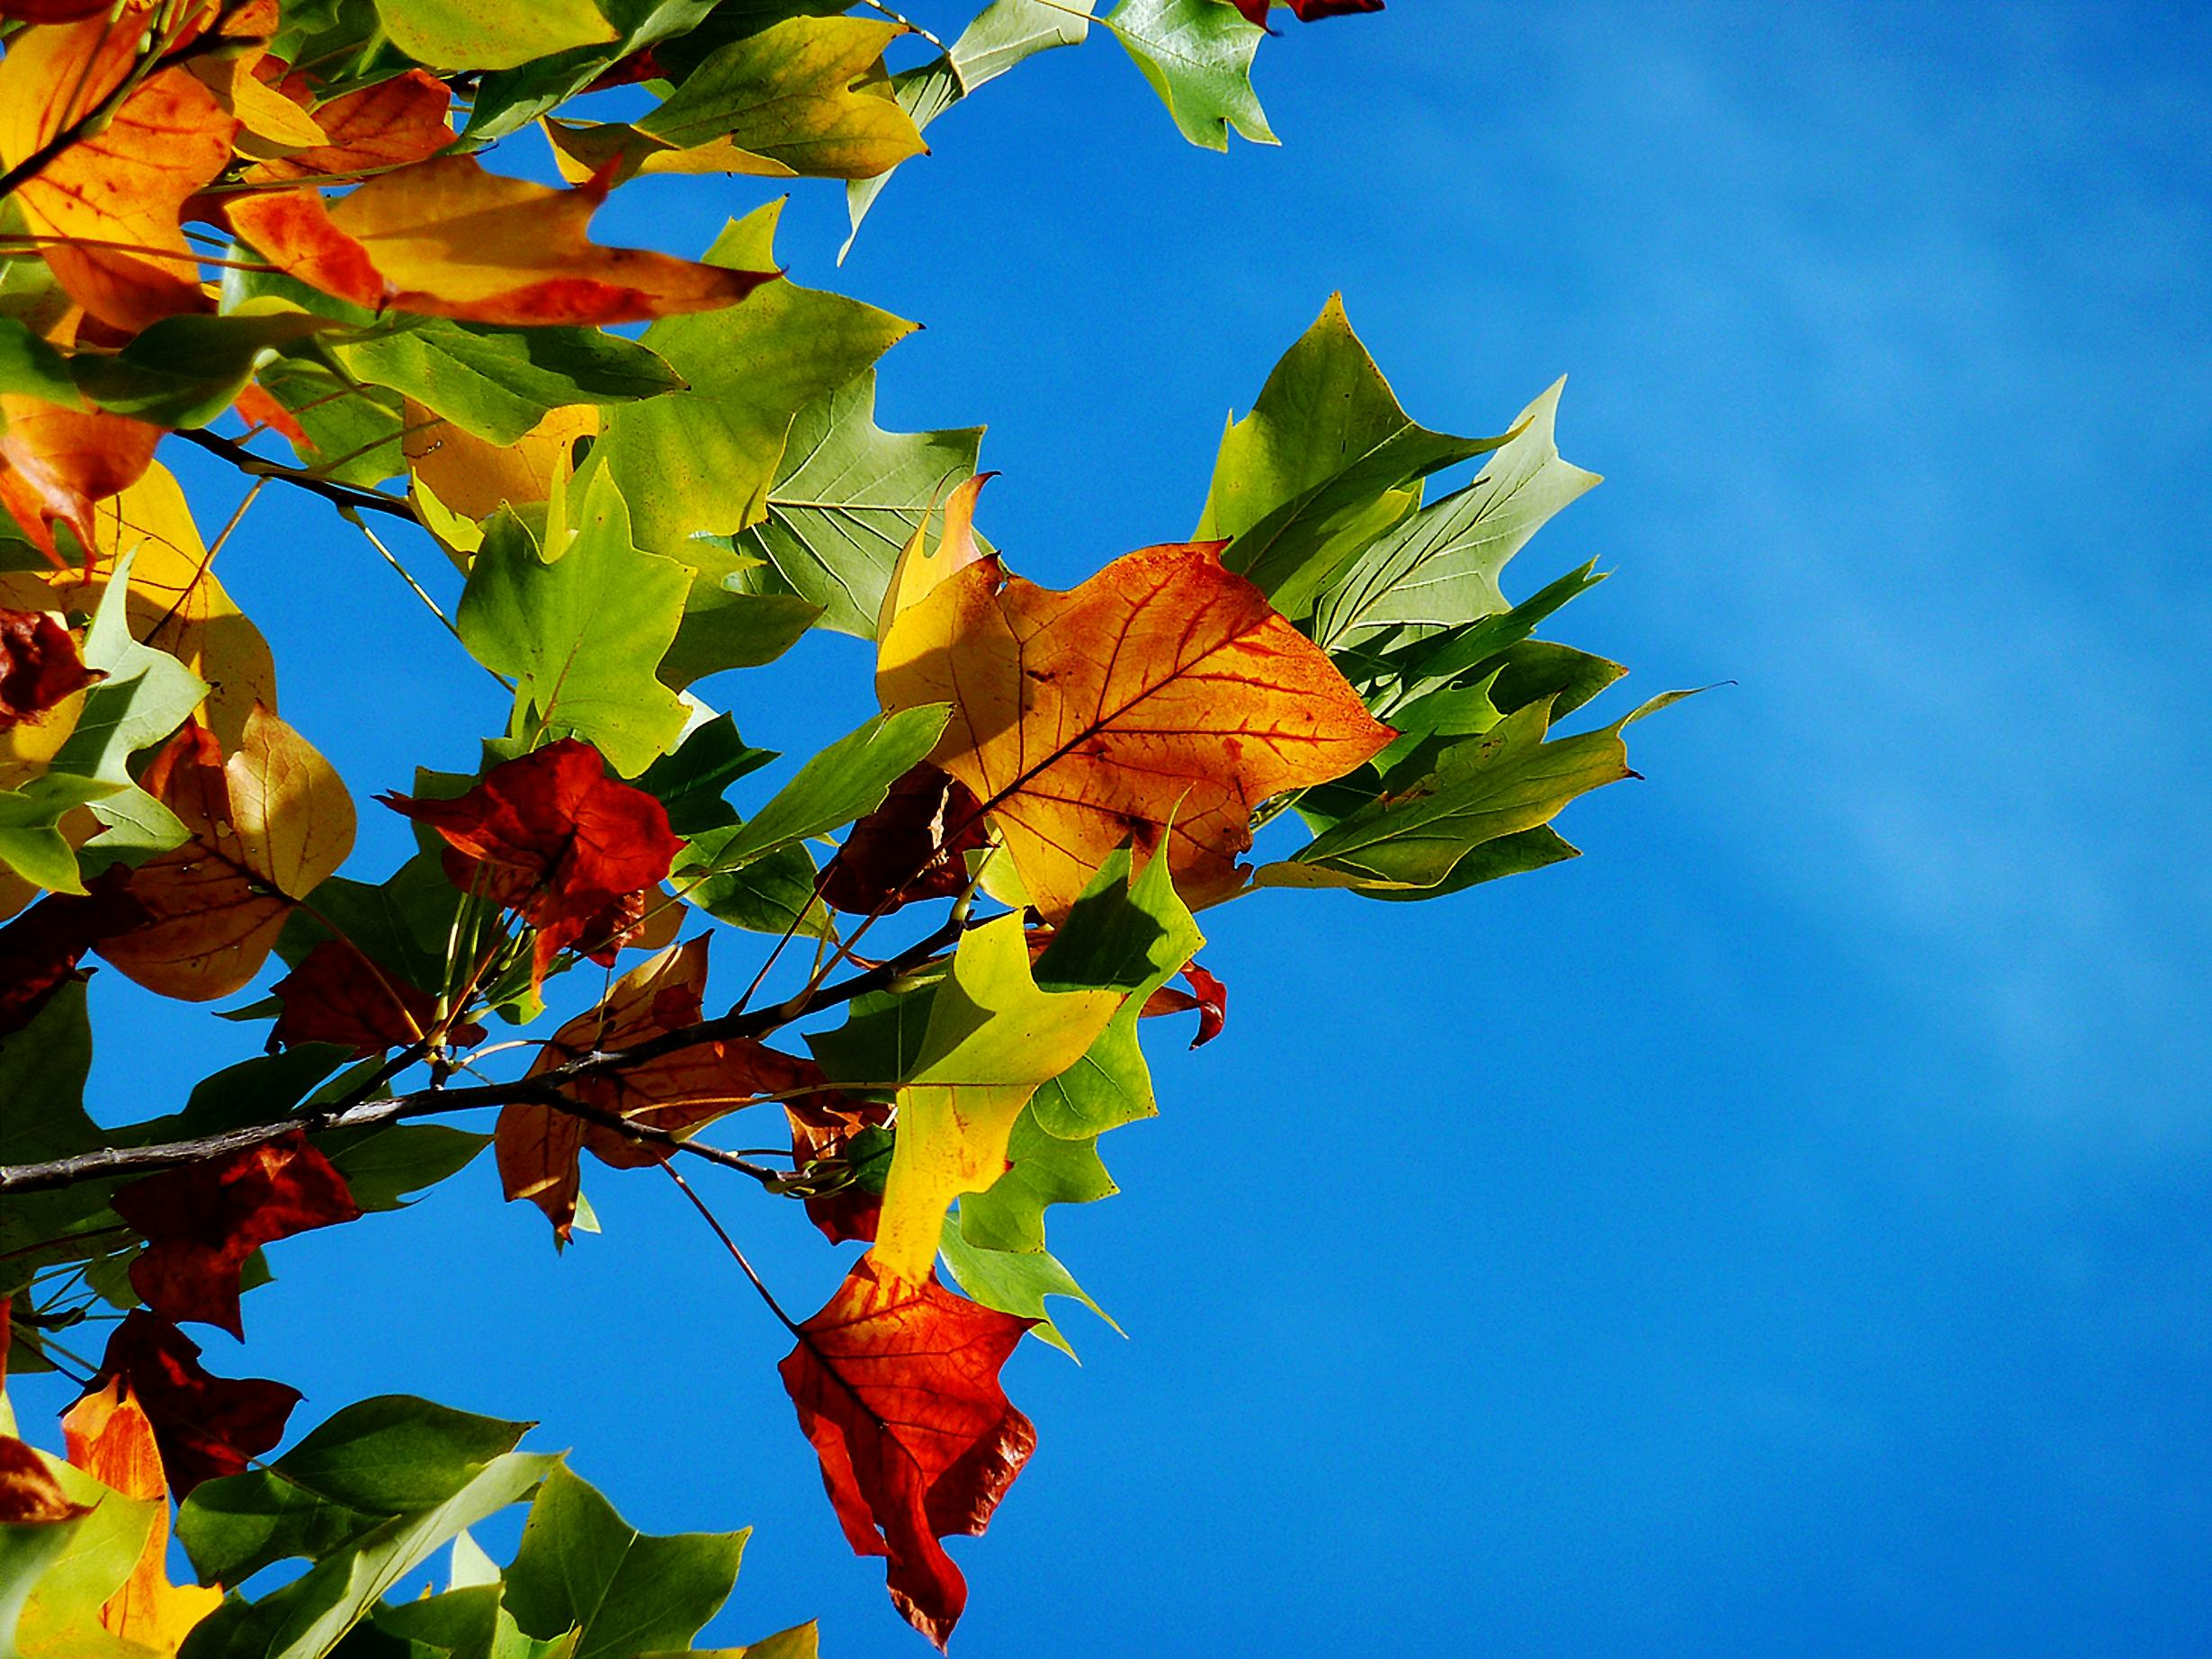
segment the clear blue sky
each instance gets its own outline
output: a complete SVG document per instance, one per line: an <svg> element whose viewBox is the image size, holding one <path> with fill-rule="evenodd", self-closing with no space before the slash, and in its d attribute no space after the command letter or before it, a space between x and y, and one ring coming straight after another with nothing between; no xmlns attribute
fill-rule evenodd
<svg viewBox="0 0 2212 1659"><path fill-rule="evenodd" d="M1033 1343L1008 1368L1042 1446L985 1541L955 1547L973 1588L958 1655L2176 1655L2212 1650L2212 1107L2205 1079L2212 616L2212 30L2197 6L1509 6L1400 0L1383 16L1283 29L1258 76L1284 149L1190 150L1108 40L1034 61L932 130L938 152L896 180L841 274L835 187L800 191L782 247L796 281L839 287L928 324L882 365L887 426L990 425L985 525L1023 571L1057 584L1194 524L1221 425L1334 288L1418 418L1491 431L1563 372L1562 448L1609 481L1543 533L1509 573L1514 593L1593 555L1617 573L1560 631L1663 686L1739 682L1636 729L1644 774L1569 812L1583 860L1424 908L1276 894L1209 914L1207 962L1232 989L1228 1034L1195 1057L1155 1037L1165 1116L1105 1143L1124 1195L1052 1220L1055 1249L1131 1334L1068 1314L1082 1368ZM757 1526L727 1640L818 1615L838 1659L925 1653L842 1542L772 1367L787 1343L662 1181L596 1178L606 1233L556 1260L535 1211L500 1205L488 1160L412 1213L279 1246L241 1353L211 1333L210 1360L306 1386L302 1421L388 1387L527 1417L647 1529ZM264 500L223 564L278 650L287 713L368 794L469 755L423 741L499 714L448 642L313 503ZM867 712L864 652L830 639L725 695L751 740L800 751ZM102 1103L136 1116L173 1104L206 1024L98 976ZM638 184L601 230L689 251L765 193L743 181ZM785 1206L732 1186L721 1207L793 1305L816 1306L844 1266ZM370 823L363 868L401 847L398 821Z"/></svg>

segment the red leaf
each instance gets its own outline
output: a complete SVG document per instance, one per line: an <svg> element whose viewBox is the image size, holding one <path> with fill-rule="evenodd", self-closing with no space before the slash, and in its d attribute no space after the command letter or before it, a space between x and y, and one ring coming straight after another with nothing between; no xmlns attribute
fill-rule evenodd
<svg viewBox="0 0 2212 1659"><path fill-rule="evenodd" d="M424 70L416 68L314 107L311 113L329 140L327 144L258 163L245 176L255 183L350 175L421 161L434 156L454 139L446 115L452 95L445 85ZM294 71L277 83L277 91L305 108L312 103L312 87L307 77Z"/></svg>
<svg viewBox="0 0 2212 1659"><path fill-rule="evenodd" d="M1329 17L1379 12L1384 8L1384 0L1282 0L1303 23ZM1232 0L1238 9L1250 22L1267 28L1270 0Z"/></svg>
<svg viewBox="0 0 2212 1659"><path fill-rule="evenodd" d="M859 820L830 864L820 888L821 898L837 909L855 914L886 913L919 900L958 895L970 882L963 852L987 847L991 835L981 804L965 785L929 763L922 761L895 782L881 805Z"/></svg>
<svg viewBox="0 0 2212 1659"><path fill-rule="evenodd" d="M857 1134L864 1129L882 1126L889 1118L890 1107L827 1090L785 1100L785 1108L791 1129L794 1170L804 1170L809 1163L844 1155ZM803 1205L810 1219L831 1243L875 1241L882 1194L849 1186L829 1193L805 1197Z"/></svg>
<svg viewBox="0 0 2212 1659"><path fill-rule="evenodd" d="M861 1259L827 1306L799 1327L799 1345L778 1367L805 1432L817 1451L829 1497L855 1553L887 1556L891 1598L905 1618L942 1649L965 1605L966 1583L937 1540L952 1535L980 1535L1035 1444L1034 1428L1005 1397L998 1373L1032 1322L954 1296L932 1278L922 1284L880 1277L871 1259Z"/></svg>
<svg viewBox="0 0 2212 1659"><path fill-rule="evenodd" d="M243 1472L250 1459L273 1448L281 1440L288 1416L301 1396L297 1390L271 1379L216 1377L198 1364L199 1347L172 1323L145 1310L133 1310L112 1335L89 1393L121 1377L152 1422L162 1462L174 1493L180 1500L201 1481Z"/></svg>
<svg viewBox="0 0 2212 1659"><path fill-rule="evenodd" d="M84 667L73 637L50 613L0 608L0 730L4 730L49 709L103 676Z"/></svg>
<svg viewBox="0 0 2212 1659"><path fill-rule="evenodd" d="M0 1036L22 1029L37 1015L57 989L73 974L81 957L96 944L145 924L147 913L128 891L129 872L118 865L92 881L85 896L49 894L0 929Z"/></svg>
<svg viewBox="0 0 2212 1659"><path fill-rule="evenodd" d="M313 946L297 967L272 988L283 1006L272 1034L277 1043L289 1046L308 1042L347 1045L360 1059L418 1042L434 1027L437 1000L389 970L375 965L348 941L328 937ZM485 1034L480 1027L464 1024L451 1031L452 1041L465 1047L481 1041Z"/></svg>
<svg viewBox="0 0 2212 1659"><path fill-rule="evenodd" d="M1193 1049L1202 1046L1218 1036L1225 1027L1226 988L1222 981L1197 964L1194 959L1183 968L1182 976L1191 987L1200 1016L1198 1028L1191 1045Z"/></svg>
<svg viewBox="0 0 2212 1659"><path fill-rule="evenodd" d="M253 431L264 427L278 433L293 444L296 449L303 453L311 446L305 431L297 418L258 383L249 383L234 400L233 411L246 423L249 437Z"/></svg>
<svg viewBox="0 0 2212 1659"><path fill-rule="evenodd" d="M148 1246L131 1266L130 1284L151 1308L172 1321L198 1320L216 1325L242 1339L238 1274L247 1258L263 1244L310 1229L355 1219L361 1214L340 1175L299 1131L282 1137L133 1182L118 1189L111 1202L117 1215L148 1238Z"/></svg>
<svg viewBox="0 0 2212 1659"><path fill-rule="evenodd" d="M37 24L49 24L75 22L108 12L113 0L0 0L0 17Z"/></svg>
<svg viewBox="0 0 2212 1659"><path fill-rule="evenodd" d="M607 776L603 758L591 744L569 738L495 767L459 799L443 801L387 794L382 803L434 830L450 845L447 874L461 889L480 892L518 911L537 930L533 976L539 979L561 949L575 944L595 961L611 963L622 934L636 925L638 897L664 879L682 842L669 831L666 811L655 796Z"/></svg>

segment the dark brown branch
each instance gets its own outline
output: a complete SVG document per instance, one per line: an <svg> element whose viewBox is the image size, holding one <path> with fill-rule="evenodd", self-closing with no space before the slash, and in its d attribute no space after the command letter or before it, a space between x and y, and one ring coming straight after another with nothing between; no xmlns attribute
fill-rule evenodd
<svg viewBox="0 0 2212 1659"><path fill-rule="evenodd" d="M251 477L270 479L317 494L338 506L370 510L398 517L413 525L418 522L407 502L370 489L341 483L302 470L286 467L255 454L243 444L201 428L178 429L174 435L231 462Z"/></svg>

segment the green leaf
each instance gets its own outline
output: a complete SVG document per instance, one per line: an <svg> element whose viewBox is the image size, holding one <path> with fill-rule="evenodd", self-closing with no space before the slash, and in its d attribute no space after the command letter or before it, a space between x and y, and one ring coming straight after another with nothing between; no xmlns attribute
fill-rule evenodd
<svg viewBox="0 0 2212 1659"><path fill-rule="evenodd" d="M579 404L611 405L635 401L681 388L684 381L662 358L643 345L596 328L558 327L510 328L419 318L336 348L336 354L359 380L397 390L444 418L495 444L511 444L540 423L553 408Z"/></svg>
<svg viewBox="0 0 2212 1659"><path fill-rule="evenodd" d="M571 732L595 743L623 776L634 776L673 746L689 719L684 701L655 677L660 660L676 635L691 578L682 565L636 550L622 496L604 472L594 474L584 494L573 540L551 558L542 557L533 536L509 508L493 516L470 572L455 619L462 642L479 663L516 681L515 731L533 737Z"/></svg>
<svg viewBox="0 0 2212 1659"><path fill-rule="evenodd" d="M1348 321L1339 296L1332 295L1317 319L1275 366L1250 413L1226 431L1196 540L1230 540L1222 563L1251 578L1293 622L1304 620L1344 565L1419 507L1419 480L1434 471L1499 448L1514 435L1470 440L1431 431L1411 422Z"/></svg>
<svg viewBox="0 0 2212 1659"><path fill-rule="evenodd" d="M70 409L82 407L76 382L69 372L69 361L26 322L13 316L0 314L0 393L31 396Z"/></svg>
<svg viewBox="0 0 2212 1659"><path fill-rule="evenodd" d="M819 607L793 595L755 591L748 580L751 558L696 536L669 547L669 555L692 569L694 575L682 623L658 671L663 683L679 690L713 673L764 665L786 652L820 616Z"/></svg>
<svg viewBox="0 0 2212 1659"><path fill-rule="evenodd" d="M671 829L677 836L691 837L708 830L736 824L739 816L722 797L734 783L778 758L775 752L751 747L741 739L731 717L726 713L690 731L678 749L654 763L635 780L637 785L659 799L668 815Z"/></svg>
<svg viewBox="0 0 2212 1659"><path fill-rule="evenodd" d="M743 831L735 825L702 832L678 857L669 877L682 897L717 919L745 929L778 936L792 932L819 938L835 936L834 919L817 895L818 867L805 845L790 845L735 868L725 868L728 848ZM701 877L699 871L719 872Z"/></svg>
<svg viewBox="0 0 2212 1659"><path fill-rule="evenodd" d="M695 533L731 534L762 520L792 420L800 410L854 379L914 326L867 305L784 281L764 285L740 304L712 313L662 318L643 337L689 382L692 389L613 410L592 456L609 469L631 508L640 542L667 551ZM774 270L773 238L782 203L772 202L729 226L706 256L708 262L736 269Z"/></svg>
<svg viewBox="0 0 2212 1659"><path fill-rule="evenodd" d="M109 1635L99 1621L102 1606L125 1584L143 1551L157 1509L157 1500L136 1500L111 1489L88 1474L49 1457L44 1461L71 1502L92 1506L78 1522L49 1529L65 1535L67 1546L33 1586L15 1629L15 1646L2 1651L78 1659L139 1659L138 1654ZM0 1532L13 1533L30 1529L6 1526Z"/></svg>
<svg viewBox="0 0 2212 1659"><path fill-rule="evenodd" d="M883 593L897 558L928 511L976 471L982 428L915 434L886 433L874 420L876 377L870 370L801 411L793 420L761 523L737 534L732 547L765 562L736 579L760 591L788 590L820 609L819 626L873 639Z"/></svg>
<svg viewBox="0 0 2212 1659"><path fill-rule="evenodd" d="M0 1098L11 1105L0 1116L0 1164L32 1163L69 1156L103 1145L108 1138L85 1112L81 1102L92 1060L92 1038L82 982L65 982L26 1027L0 1037ZM105 1195L109 1183L96 1182L57 1190L11 1195L0 1206L0 1291L26 1284L35 1268L87 1253L69 1244L70 1235L109 1216Z"/></svg>
<svg viewBox="0 0 2212 1659"><path fill-rule="evenodd" d="M246 385L262 356L333 326L328 319L288 309L239 315L184 315L158 318L113 355L81 352L69 362L77 384L87 397L107 410L175 429L205 426L228 408Z"/></svg>
<svg viewBox="0 0 2212 1659"><path fill-rule="evenodd" d="M401 1208L407 1196L427 1188L461 1171L491 1142L492 1136L436 1125L397 1125L365 1133L340 1130L318 1137L317 1144L345 1179L351 1196L364 1212Z"/></svg>
<svg viewBox="0 0 2212 1659"><path fill-rule="evenodd" d="M381 883L372 884L341 876L327 877L315 891L314 913L298 910L288 919L276 947L285 964L296 967L316 944L329 937L332 928L381 969L422 990L434 991L443 987L446 950L464 897L445 876L440 854L419 852Z"/></svg>
<svg viewBox="0 0 2212 1659"><path fill-rule="evenodd" d="M497 71L482 77L470 107L464 137L480 144L515 131L581 91L620 58L691 31L717 9L716 0L602 0L600 10L622 37L610 44L589 44L544 55L515 68Z"/></svg>
<svg viewBox="0 0 2212 1659"><path fill-rule="evenodd" d="M57 1522L0 1524L0 1653L17 1659L22 1651L17 1644L18 1624L33 1592L65 1552L70 1550L89 1516L80 1513Z"/></svg>
<svg viewBox="0 0 2212 1659"><path fill-rule="evenodd" d="M882 803L891 784L934 748L949 717L949 705L930 704L893 713L874 716L813 758L723 845L714 863L717 868L736 869L775 851L848 824Z"/></svg>
<svg viewBox="0 0 2212 1659"><path fill-rule="evenodd" d="M505 1603L524 1633L543 1638L579 1628L575 1659L625 1659L643 1649L685 1646L727 1599L738 1574L748 1531L648 1536L629 1526L598 1492L562 1466L551 1472L531 1509L516 1557L506 1574Z"/></svg>
<svg viewBox="0 0 2212 1659"><path fill-rule="evenodd" d="M339 482L368 487L408 471L401 443L406 422L402 397L390 389L350 383L319 363L297 356L280 356L259 370L257 382L292 415L308 436L312 453L305 458L320 474Z"/></svg>
<svg viewBox="0 0 2212 1659"><path fill-rule="evenodd" d="M958 1217L966 1242L980 1248L1013 1252L1042 1252L1046 1242L1043 1212L1052 1205L1096 1202L1120 1190L1098 1155L1096 1136L1067 1140L1049 1134L1038 1123L1033 1107L1025 1107L1009 1135L1007 1172L985 1192L963 1197Z"/></svg>
<svg viewBox="0 0 2212 1659"><path fill-rule="evenodd" d="M1509 608L1497 583L1503 567L1555 513L1601 481L1599 476L1563 461L1554 444L1554 423L1563 377L1518 416L1509 436L1470 486L1417 514L1355 558L1322 596L1315 613L1314 640L1331 650L1382 629L1402 626L1435 628L1466 623Z"/></svg>
<svg viewBox="0 0 2212 1659"><path fill-rule="evenodd" d="M588 0L376 0L378 13L392 42L410 57L433 69L480 71L510 68L551 53L619 39L618 32Z"/></svg>
<svg viewBox="0 0 2212 1659"><path fill-rule="evenodd" d="M1193 145L1225 151L1230 129L1251 142L1276 143L1251 85L1249 74L1256 49L1266 32L1221 0L1127 0L1104 20L1166 104L1178 129Z"/></svg>
<svg viewBox="0 0 2212 1659"><path fill-rule="evenodd" d="M0 790L0 862L36 886L70 894L85 893L76 853L58 829L59 821L75 809L104 800L125 787L102 780L51 772L31 779L17 790Z"/></svg>
<svg viewBox="0 0 2212 1659"><path fill-rule="evenodd" d="M1050 1317L1043 1303L1046 1296L1076 1299L1120 1333L1122 1329L1082 1288L1059 1260L1043 1251L1016 1252L980 1248L967 1240L956 1215L947 1218L940 1243L940 1254L954 1280L972 1299L1003 1312L1038 1321L1029 1333L1074 1357L1074 1350Z"/></svg>

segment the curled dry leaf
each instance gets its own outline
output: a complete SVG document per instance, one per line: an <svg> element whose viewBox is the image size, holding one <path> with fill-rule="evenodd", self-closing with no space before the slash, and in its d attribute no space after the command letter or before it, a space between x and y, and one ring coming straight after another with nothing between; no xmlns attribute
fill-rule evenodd
<svg viewBox="0 0 2212 1659"><path fill-rule="evenodd" d="M237 991L260 970L293 905L337 868L352 847L355 826L352 801L334 768L289 726L257 706L248 719L240 749L225 760L212 732L190 722L164 748L140 782L185 824L192 838L135 868L129 890L151 920L102 944L101 954L126 975L152 991L189 1000L203 1000Z"/></svg>
<svg viewBox="0 0 2212 1659"><path fill-rule="evenodd" d="M410 983L396 973L374 964L349 941L334 937L318 941L291 973L271 988L282 1007L271 1036L282 1046L319 1042L351 1047L358 1059L420 1042L437 1024L437 999ZM450 1044L466 1048L482 1041L486 1034L481 1027L463 1021L447 1033Z"/></svg>
<svg viewBox="0 0 2212 1659"><path fill-rule="evenodd" d="M128 1579L99 1607L98 1626L119 1642L157 1655L174 1655L191 1629L207 1617L224 1600L220 1587L172 1584L166 1573L170 1491L153 1425L126 1382L117 1377L93 1389L77 1401L61 1420L68 1461L117 1493L155 1505L145 1545Z"/></svg>
<svg viewBox="0 0 2212 1659"><path fill-rule="evenodd" d="M931 1276L919 1282L901 1280L865 1257L855 1265L829 1304L798 1327L798 1344L779 1368L805 1433L818 1453L828 1493L855 1553L886 1556L891 1599L905 1618L942 1649L965 1606L966 1583L938 1540L953 1535L980 1535L1036 1443L1034 1427L1002 1392L999 1371L1033 1320L1006 1314L952 1295Z"/></svg>
<svg viewBox="0 0 2212 1659"><path fill-rule="evenodd" d="M273 1448L281 1440L291 1412L301 1397L298 1390L269 1379L216 1377L199 1363L200 1348L173 1323L142 1308L130 1312L109 1339L94 1388L121 1378L151 1422L167 1479L180 1500L203 1481L241 1473L252 1459Z"/></svg>
<svg viewBox="0 0 2212 1659"><path fill-rule="evenodd" d="M642 250L601 247L589 241L587 226L604 196L596 189L560 190L488 173L472 158L449 156L373 177L334 205L309 188L237 198L226 209L233 229L287 274L327 293L373 309L393 309L492 324L605 326L735 304L775 273L734 271Z"/></svg>
<svg viewBox="0 0 2212 1659"><path fill-rule="evenodd" d="M70 568L54 540L54 525L67 525L89 562L97 545L94 506L130 489L147 473L162 432L157 426L105 411L67 408L28 395L0 393L0 502L25 536L58 570Z"/></svg>
<svg viewBox="0 0 2212 1659"><path fill-rule="evenodd" d="M246 1258L264 1244L309 1229L355 1220L360 1214L341 1175L297 1130L285 1136L128 1184L116 1191L111 1202L118 1215L146 1237L148 1246L130 1265L130 1284L149 1307L167 1320L208 1322L242 1339L239 1275Z"/></svg>
<svg viewBox="0 0 2212 1659"><path fill-rule="evenodd" d="M452 95L444 84L419 68L315 105L309 78L296 72L284 75L275 86L276 93L303 110L310 109L323 142L259 162L244 175L251 182L266 183L341 176L395 167L427 159L453 140L448 113Z"/></svg>
<svg viewBox="0 0 2212 1659"><path fill-rule="evenodd" d="M199 282L197 262L180 229L185 202L219 175L228 162L238 123L188 67L172 67L148 76L131 91L103 130L71 145L13 193L30 231L43 239L41 250L59 285L94 318L130 334L167 315L214 310L214 300ZM13 166L97 109L131 74L154 13L145 4L129 4L65 27L32 30L14 38L0 67L0 161ZM172 36L171 48L190 39L189 30Z"/></svg>
<svg viewBox="0 0 2212 1659"><path fill-rule="evenodd" d="M568 738L497 767L457 800L437 800L388 794L381 803L436 831L448 843L447 873L456 886L514 909L537 931L533 967L539 979L561 950L573 946L596 961L608 964L641 914L643 895L665 878L682 843L669 830L666 810L656 797L608 776L603 758L590 743Z"/></svg>
<svg viewBox="0 0 2212 1659"><path fill-rule="evenodd" d="M878 692L887 711L948 701L954 714L931 760L963 781L997 822L1032 902L1049 920L1061 918L1106 856L1131 840L1149 855L1164 842L1178 892L1194 907L1224 899L1242 883L1237 856L1252 844L1251 812L1267 797L1339 777L1378 752L1395 734L1373 717L1329 658L1281 617L1254 585L1221 567L1218 543L1158 546L1125 555L1076 588L1058 593L1005 574L996 556L973 560L933 581L896 575L879 649Z"/></svg>
<svg viewBox="0 0 2212 1659"><path fill-rule="evenodd" d="M912 901L958 895L971 880L963 854L990 846L990 830L979 803L965 785L936 767L922 761L893 783L882 804L857 821L827 869L819 892L824 901L854 914L889 913Z"/></svg>
<svg viewBox="0 0 2212 1659"><path fill-rule="evenodd" d="M128 872L118 866L103 872L88 883L85 895L49 894L0 928L0 1036L24 1027L74 973L83 955L101 942L146 922L148 914L128 891Z"/></svg>
<svg viewBox="0 0 2212 1659"><path fill-rule="evenodd" d="M101 677L83 665L75 639L52 614L0 607L0 731L42 713Z"/></svg>

